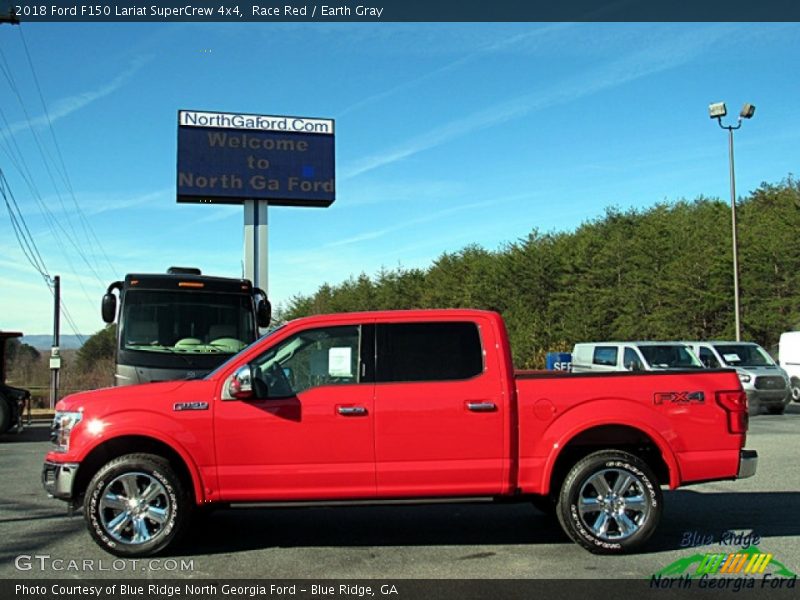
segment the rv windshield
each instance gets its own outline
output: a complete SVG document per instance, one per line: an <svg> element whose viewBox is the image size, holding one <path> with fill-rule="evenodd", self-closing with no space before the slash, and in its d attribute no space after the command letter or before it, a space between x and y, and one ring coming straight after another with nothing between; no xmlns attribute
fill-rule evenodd
<svg viewBox="0 0 800 600"><path fill-rule="evenodd" d="M121 326L121 348L127 350L168 353L193 354L236 353L256 338L253 317L252 300L249 295L189 291L184 292L149 290L128 290L125 295Z"/></svg>
<svg viewBox="0 0 800 600"><path fill-rule="evenodd" d="M768 367L776 365L769 355L763 349L756 345L744 344L734 344L718 345L713 345L728 366L735 367Z"/></svg>
<svg viewBox="0 0 800 600"><path fill-rule="evenodd" d="M683 345L671 344L657 345L654 344L650 345L639 345L638 347L644 358L652 369L671 369L702 368L703 366L690 350Z"/></svg>

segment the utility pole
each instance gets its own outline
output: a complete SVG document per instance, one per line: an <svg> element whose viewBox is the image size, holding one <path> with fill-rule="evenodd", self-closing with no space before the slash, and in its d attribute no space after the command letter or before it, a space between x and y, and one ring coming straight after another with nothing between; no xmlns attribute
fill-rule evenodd
<svg viewBox="0 0 800 600"><path fill-rule="evenodd" d="M50 361L51 376L50 395L50 408L54 410L59 398L59 370L61 365L60 348L60 276L56 275L53 279L54 307L54 323L53 338Z"/></svg>

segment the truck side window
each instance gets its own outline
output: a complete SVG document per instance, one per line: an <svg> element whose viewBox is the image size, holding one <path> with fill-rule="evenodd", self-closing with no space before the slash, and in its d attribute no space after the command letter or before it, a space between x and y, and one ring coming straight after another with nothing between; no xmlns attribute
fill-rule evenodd
<svg viewBox="0 0 800 600"><path fill-rule="evenodd" d="M639 357L635 351L629 347L624 348L623 363L624 368L633 371L640 371L645 369Z"/></svg>
<svg viewBox="0 0 800 600"><path fill-rule="evenodd" d="M308 389L324 385L335 385L359 383L361 374L359 354L360 326L341 326L304 330L290 337L271 348L252 362L251 366L254 394L260 398L276 398L294 396Z"/></svg>
<svg viewBox="0 0 800 600"><path fill-rule="evenodd" d="M618 351L617 347L609 346L599 346L594 349L593 360L593 364L605 366L616 366L617 362L617 357Z"/></svg>
<svg viewBox="0 0 800 600"><path fill-rule="evenodd" d="M378 325L378 355L376 381L381 382L446 381L469 379L483 372L483 353L478 325L471 322L425 322L421 323L403 323Z"/></svg>
<svg viewBox="0 0 800 600"><path fill-rule="evenodd" d="M698 352L698 356L703 364L707 368L720 368L720 364L714 355L712 351L705 347L701 347Z"/></svg>

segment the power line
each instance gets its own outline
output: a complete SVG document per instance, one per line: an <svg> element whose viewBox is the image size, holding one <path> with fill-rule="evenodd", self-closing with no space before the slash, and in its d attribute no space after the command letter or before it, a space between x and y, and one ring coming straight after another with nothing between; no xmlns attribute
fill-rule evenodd
<svg viewBox="0 0 800 600"><path fill-rule="evenodd" d="M53 285L53 280L48 271L44 260L28 227L23 214L20 210L9 184L1 168L0 171L0 191L10 217L15 236L23 253L33 267L42 277L45 283L55 298L55 291ZM79 332L76 324L63 298L60 298L60 308L70 328L83 345L85 339Z"/></svg>
<svg viewBox="0 0 800 600"><path fill-rule="evenodd" d="M58 221L54 221L65 235L101 286L105 285L97 270L89 261L85 253L77 241L78 236L65 205L48 163L46 153L36 132L24 102L15 82L4 53L0 47L0 60L6 67L1 69L8 83L18 100L25 116L26 122L42 158L44 166L64 211L68 223L74 235L70 235ZM45 212L53 216L50 210L39 197L40 204ZM13 132L9 127L7 135L13 137Z"/></svg>
<svg viewBox="0 0 800 600"><path fill-rule="evenodd" d="M1 168L0 170L0 192L4 201L12 223L12 227L21 249L28 260L37 272L48 282L50 278L42 257L29 230L13 194ZM8 201L10 196L11 202Z"/></svg>
<svg viewBox="0 0 800 600"><path fill-rule="evenodd" d="M117 271L112 264L102 244L98 238L91 224L86 217L76 198L66 165L53 126L52 120L49 113L33 63L23 32L21 27L18 29L24 50L38 94L41 103L46 117L53 142L60 164L62 177L79 216L84 233L89 241L93 238L110 268L113 276Z"/></svg>
<svg viewBox="0 0 800 600"><path fill-rule="evenodd" d="M9 86L14 93L22 109L28 127L41 156L43 164L66 218L68 224L75 238L79 237L71 219L58 186L52 173L48 160L53 163L53 160L46 151L36 131L32 120L14 79L11 69L1 48L0 49L0 60L4 66L0 68ZM91 271L93 271L102 285L102 281L92 266L85 259ZM13 131L9 130L7 135L13 135ZM83 255L82 250L78 249L79 253Z"/></svg>
<svg viewBox="0 0 800 600"><path fill-rule="evenodd" d="M12 144L7 146L4 150L18 170L26 183L34 199L41 210L44 219L55 239L60 246L65 246L57 229L62 230L67 239L74 245L74 241L70 237L61 224L51 212L44 201L36 185L35 180L13 135L9 135ZM89 303L93 303L68 254L64 254L68 267L75 277L84 295ZM11 131L4 112L0 106L0 118L5 124L6 130ZM15 149L17 156L13 156Z"/></svg>

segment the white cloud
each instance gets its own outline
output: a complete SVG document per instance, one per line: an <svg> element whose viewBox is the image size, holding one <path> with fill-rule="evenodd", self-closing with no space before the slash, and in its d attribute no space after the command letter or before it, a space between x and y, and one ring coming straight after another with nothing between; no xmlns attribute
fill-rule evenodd
<svg viewBox="0 0 800 600"><path fill-rule="evenodd" d="M386 90L361 99L340 112L336 117L338 119L367 105L408 90L488 55L507 50L514 47L528 45L533 40L540 39L554 31L561 30L573 24L552 24L480 45L479 49L469 53L438 68Z"/></svg>
<svg viewBox="0 0 800 600"><path fill-rule="evenodd" d="M378 168L401 160L474 132L526 116L535 111L573 101L686 63L723 37L732 35L733 26L715 26L678 34L650 45L637 52L557 82L549 87L530 94L525 94L452 121L385 151L363 158L344 170L343 179L353 178Z"/></svg>
<svg viewBox="0 0 800 600"><path fill-rule="evenodd" d="M10 137L16 133L31 127L35 129L43 128L114 92L124 86L152 57L138 57L131 61L127 68L122 71L110 81L95 88L75 95L62 98L52 103L46 114L44 113L29 120L19 121L9 124L7 128L0 130L0 138L5 139Z"/></svg>

